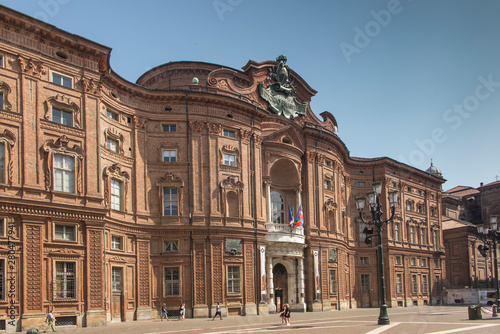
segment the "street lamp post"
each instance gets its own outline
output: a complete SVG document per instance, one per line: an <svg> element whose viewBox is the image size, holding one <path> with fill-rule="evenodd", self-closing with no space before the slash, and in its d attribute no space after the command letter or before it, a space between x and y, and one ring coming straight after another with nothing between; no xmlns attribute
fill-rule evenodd
<svg viewBox="0 0 500 334"><path fill-rule="evenodd" d="M500 236L500 232L499 225L497 221L497 215L492 215L494 216L490 216L490 220L489 224L482 225L477 225L477 229L481 239L485 245L491 244L488 238L489 232L493 242L494 266L495 281L496 295L496 302L497 312L500 312L500 297L499 293L500 291L500 287L498 273L498 266L497 249L498 239ZM485 258L487 254L486 250L480 246L481 247L480 251Z"/></svg>
<svg viewBox="0 0 500 334"><path fill-rule="evenodd" d="M363 210L365 206L365 197L356 198L356 206L360 213L360 218L364 224L374 224L377 229L379 253L378 251L380 276L380 314L378 320L378 325L388 325L390 323L387 311L384 270L382 235L383 227L385 224L389 224L393 219L396 207L398 191L393 191L389 192L389 202L391 210L391 217L387 220L381 220L383 213L381 209L381 203L379 197L381 193L382 185L380 182L373 182L373 192L367 193L368 201L370 207L372 218L372 222L366 222L363 217Z"/></svg>

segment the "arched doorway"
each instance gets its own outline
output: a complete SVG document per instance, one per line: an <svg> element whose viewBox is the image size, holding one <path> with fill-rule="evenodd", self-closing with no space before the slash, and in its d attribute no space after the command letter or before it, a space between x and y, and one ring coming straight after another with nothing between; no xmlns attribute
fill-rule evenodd
<svg viewBox="0 0 500 334"><path fill-rule="evenodd" d="M275 290L275 304L278 312L279 312L284 304L288 303L288 278L287 271L284 265L279 263L274 266L273 271L273 282Z"/></svg>

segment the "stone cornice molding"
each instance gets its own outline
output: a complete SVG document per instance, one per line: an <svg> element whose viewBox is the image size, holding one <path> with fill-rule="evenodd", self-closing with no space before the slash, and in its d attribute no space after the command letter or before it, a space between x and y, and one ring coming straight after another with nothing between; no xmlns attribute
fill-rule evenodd
<svg viewBox="0 0 500 334"><path fill-rule="evenodd" d="M33 216L38 216L56 218L60 219L69 220L85 221L87 222L92 221L99 222L103 222L104 218L104 214L92 214L87 211L81 212L76 212L72 210L63 209L47 207L46 205L20 204L14 203L0 202L0 211L13 214L19 214Z"/></svg>

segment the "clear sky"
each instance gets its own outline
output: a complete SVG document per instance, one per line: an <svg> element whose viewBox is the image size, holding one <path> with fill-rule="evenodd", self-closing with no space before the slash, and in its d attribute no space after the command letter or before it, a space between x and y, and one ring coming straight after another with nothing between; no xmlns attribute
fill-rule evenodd
<svg viewBox="0 0 500 334"><path fill-rule="evenodd" d="M362 1L356 0L292 1L244 0L107 1L103 0L3 0L2 4L68 31L112 48L111 66L119 75L132 82L149 69L169 61L192 60L215 63L239 69L250 59L255 61L274 60L280 53L287 56L289 66L319 92L310 104L317 115L326 110L335 116L339 125L339 135L353 156L369 158L387 156L423 170L429 168L431 158L447 180L443 187L444 191L460 184L479 187L480 182L494 182L500 171L500 1L482 0L386 0Z"/></svg>

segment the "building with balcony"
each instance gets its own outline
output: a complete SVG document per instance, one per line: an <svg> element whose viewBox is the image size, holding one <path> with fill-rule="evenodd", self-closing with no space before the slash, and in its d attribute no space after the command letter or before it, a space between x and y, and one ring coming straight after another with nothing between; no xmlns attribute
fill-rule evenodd
<svg viewBox="0 0 500 334"><path fill-rule="evenodd" d="M40 326L49 309L53 309L59 325L100 326L112 321L129 321L156 318L163 302L173 316L184 302L187 317L212 317L218 301L224 315L252 315L274 313L286 302L296 311L326 311L379 306L376 248L369 245L355 206L355 196L370 189L372 181L383 181L383 206L388 208L387 195L392 189L400 192L395 221L383 232L388 302L395 307L442 303L441 281L445 276L441 215L441 174L413 168L389 158L353 158L340 138L336 118L329 112L322 112L319 119L309 105L316 91L297 73L290 68L284 55L272 61L250 61L240 70L203 62L170 62L149 70L134 83L124 80L108 66L111 49L0 6L0 221L0 273L3 284L0 290L0 325L9 331ZM303 225L297 222L299 207L303 210Z"/></svg>

